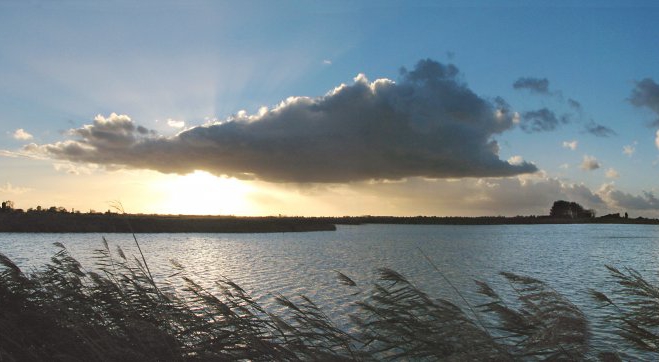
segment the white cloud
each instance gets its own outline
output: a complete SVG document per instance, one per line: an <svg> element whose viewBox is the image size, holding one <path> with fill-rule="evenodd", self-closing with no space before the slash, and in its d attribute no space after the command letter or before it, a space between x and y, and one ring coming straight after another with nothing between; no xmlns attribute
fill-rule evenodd
<svg viewBox="0 0 659 362"><path fill-rule="evenodd" d="M655 143L656 147L659 148L659 130L657 130L656 134Z"/></svg>
<svg viewBox="0 0 659 362"><path fill-rule="evenodd" d="M610 168L606 171L605 176L608 178L617 178L619 177L619 173L613 168Z"/></svg>
<svg viewBox="0 0 659 362"><path fill-rule="evenodd" d="M636 142L635 142L631 145L629 145L623 146L623 154L624 154L630 157L635 153L636 147L635 149Z"/></svg>
<svg viewBox="0 0 659 362"><path fill-rule="evenodd" d="M328 59L324 59L326 60L323 60L323 64L326 65L332 65L332 61Z"/></svg>
<svg viewBox="0 0 659 362"><path fill-rule="evenodd" d="M564 148L567 148L574 151L577 147L578 146L578 142L577 140L573 140L571 141L563 141L563 144L562 144Z"/></svg>
<svg viewBox="0 0 659 362"><path fill-rule="evenodd" d="M185 121L179 121L172 119L168 119L167 122L167 124L169 127L176 128L180 129L185 127Z"/></svg>
<svg viewBox="0 0 659 362"><path fill-rule="evenodd" d="M580 167L583 170L590 171L595 170L601 167L600 163L599 162L594 156L584 155L583 160Z"/></svg>
<svg viewBox="0 0 659 362"><path fill-rule="evenodd" d="M522 165L524 162L522 156L516 155L508 159L508 163L512 165Z"/></svg>
<svg viewBox="0 0 659 362"><path fill-rule="evenodd" d="M33 139L33 135L32 135L21 128L22 129L17 129L13 134L13 138L17 140L26 141L24 140L29 140Z"/></svg>

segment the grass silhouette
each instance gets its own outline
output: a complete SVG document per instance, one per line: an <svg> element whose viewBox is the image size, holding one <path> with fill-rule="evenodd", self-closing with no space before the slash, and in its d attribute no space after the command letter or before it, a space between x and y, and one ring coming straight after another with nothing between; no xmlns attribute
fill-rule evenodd
<svg viewBox="0 0 659 362"><path fill-rule="evenodd" d="M104 239L103 246L95 252L95 271L87 271L58 242L59 251L40 269L26 274L5 255L0 254L0 361L88 360L107 361L306 360L368 361L373 360L524 360L620 360L615 351L592 351L589 344L590 336L589 324L583 313L567 299L540 280L510 273L501 273L514 290L515 298L507 301L485 282L476 281L478 291L487 302L476 306L458 305L446 299L431 298L402 275L391 269L380 269L374 285L363 287L343 273L337 272L337 287L359 290L352 294L358 309L350 318L357 332L350 333L338 328L313 301L304 296L292 300L280 294L275 301L286 309L277 316L254 301L246 291L228 279L216 281L219 292L210 292L190 277L182 265L173 262L174 276L183 278L185 287L177 289L167 285L158 285L149 272L144 257L129 259L119 247L114 253ZM613 312L610 321L618 326L619 334L639 351L659 353L659 288L647 282L635 270L608 268L619 286L616 301L600 292L590 291L594 301Z"/></svg>

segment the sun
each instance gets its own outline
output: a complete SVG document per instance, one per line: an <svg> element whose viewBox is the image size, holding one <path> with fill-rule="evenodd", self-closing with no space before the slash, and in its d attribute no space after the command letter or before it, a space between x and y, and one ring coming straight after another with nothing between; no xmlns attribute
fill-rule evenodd
<svg viewBox="0 0 659 362"><path fill-rule="evenodd" d="M248 182L226 177L219 177L203 171L196 171L186 175L169 175L151 184L161 196L155 208L158 213L167 214L208 215L251 215L255 212L248 196L254 189Z"/></svg>

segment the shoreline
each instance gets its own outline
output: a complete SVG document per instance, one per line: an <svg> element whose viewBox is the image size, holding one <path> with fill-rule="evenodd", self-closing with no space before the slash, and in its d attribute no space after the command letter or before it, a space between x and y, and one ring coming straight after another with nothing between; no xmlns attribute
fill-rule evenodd
<svg viewBox="0 0 659 362"><path fill-rule="evenodd" d="M35 233L270 233L293 232L336 231L336 226L330 223L304 218L252 217L164 215L108 214L84 214L40 212L38 213L8 213L0 214L0 232Z"/></svg>
<svg viewBox="0 0 659 362"><path fill-rule="evenodd" d="M345 217L333 218L333 222L337 224L351 225L370 224L398 224L421 225L539 225L554 224L558 225L565 224L626 224L659 225L659 219L640 218L628 218L611 216L607 216L591 218L562 218L546 216L524 216L506 217L502 216L462 217L443 217L425 216L403 217L377 216Z"/></svg>
<svg viewBox="0 0 659 362"><path fill-rule="evenodd" d="M390 224L425 225L525 225L548 224L626 224L659 225L659 219L637 218L626 218L614 215L590 218L558 218L546 216L486 217L444 217L422 216L406 217L384 216L306 217L278 217L274 216L258 217L175 215L152 215L107 213L103 214L48 212L10 212L0 214L0 232L35 233L207 233L269 233L294 232L335 231L337 225Z"/></svg>

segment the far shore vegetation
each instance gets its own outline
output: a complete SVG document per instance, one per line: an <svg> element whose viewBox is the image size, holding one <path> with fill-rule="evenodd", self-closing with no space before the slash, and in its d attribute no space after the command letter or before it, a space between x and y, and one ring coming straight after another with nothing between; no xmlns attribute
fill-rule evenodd
<svg viewBox="0 0 659 362"><path fill-rule="evenodd" d="M17 209L12 201L3 201L0 210L0 232L52 232L56 233L71 232L100 232L173 233L184 232L229 233L286 232L329 231L336 230L336 225L384 224L493 225L520 224L565 224L588 223L643 224L659 224L659 220L640 217L632 218L625 212L596 216L595 210L586 209L575 202L560 200L553 203L548 215L537 215L506 217L502 216L460 217L414 216L405 217L393 216L374 216L312 217L284 216L246 217L228 216L168 215L128 214L109 210L105 212L70 210L60 207Z"/></svg>

